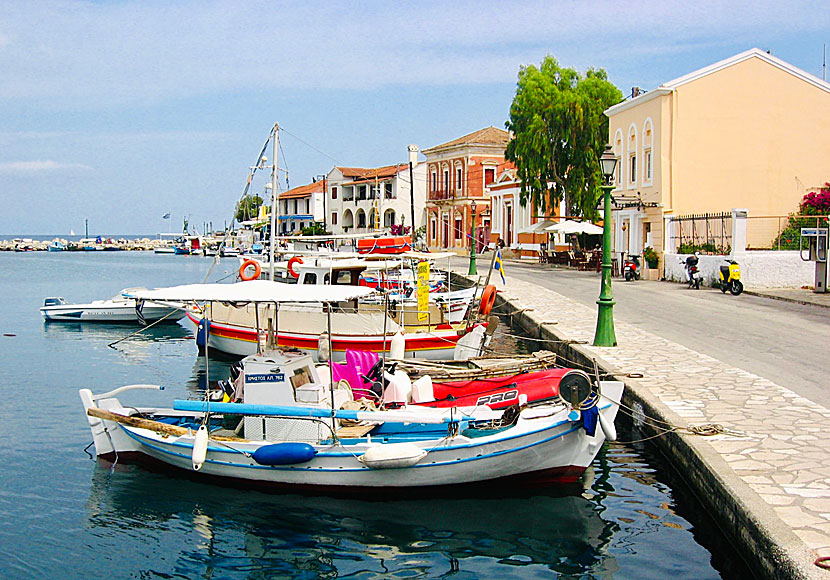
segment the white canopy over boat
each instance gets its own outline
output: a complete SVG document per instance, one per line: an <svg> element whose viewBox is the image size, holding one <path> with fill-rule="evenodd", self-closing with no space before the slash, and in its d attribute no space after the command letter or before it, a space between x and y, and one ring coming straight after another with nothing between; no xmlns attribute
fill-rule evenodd
<svg viewBox="0 0 830 580"><path fill-rule="evenodd" d="M130 298L168 302L206 302L210 301L238 303L254 303L317 302L330 303L350 300L367 296L375 292L372 288L356 286L324 285L314 286L284 284L265 280L254 280L230 284L191 284L151 290L140 290L124 295Z"/></svg>

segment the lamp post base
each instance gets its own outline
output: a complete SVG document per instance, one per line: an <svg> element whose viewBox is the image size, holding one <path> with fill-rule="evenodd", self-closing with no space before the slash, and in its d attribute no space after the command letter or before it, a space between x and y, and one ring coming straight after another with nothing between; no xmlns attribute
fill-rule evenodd
<svg viewBox="0 0 830 580"><path fill-rule="evenodd" d="M470 260L469 266L468 275L477 275L476 261L476 257L471 257Z"/></svg>
<svg viewBox="0 0 830 580"><path fill-rule="evenodd" d="M617 343L614 326L613 313L613 306L616 302L612 299L605 299L601 298L597 300L598 308L598 313L596 331L593 346L606 347L616 347Z"/></svg>

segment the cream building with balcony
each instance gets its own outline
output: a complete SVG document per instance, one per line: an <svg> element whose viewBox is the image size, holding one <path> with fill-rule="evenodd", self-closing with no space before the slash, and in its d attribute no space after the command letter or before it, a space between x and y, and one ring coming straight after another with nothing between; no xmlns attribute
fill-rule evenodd
<svg viewBox="0 0 830 580"><path fill-rule="evenodd" d="M608 109L610 142L619 160L615 190L614 230L615 252L641 253L645 245L667 253L675 252L670 217L730 211L734 208L747 208L750 218L746 241L755 248L770 244L770 233L753 227L753 216L784 216L795 211L805 192L830 180L830 85L757 48L750 50L665 83L653 91L638 94Z"/></svg>

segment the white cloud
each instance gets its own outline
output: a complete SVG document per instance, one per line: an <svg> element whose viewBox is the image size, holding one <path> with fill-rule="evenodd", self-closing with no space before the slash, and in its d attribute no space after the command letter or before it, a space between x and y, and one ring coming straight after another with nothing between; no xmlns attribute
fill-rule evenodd
<svg viewBox="0 0 830 580"><path fill-rule="evenodd" d="M129 0L115 3L79 2L7 2L0 9L0 99L51 99L69 106L95 108L104 105L188 98L211 94L308 89L367 90L378 86L446 85L514 82L519 65L538 62L548 53L556 54L567 65L582 68L592 64L609 68L611 63L641 67L648 56L686 52L703 43L741 43L741 51L754 45L755 34L772 39L786 31L827 29L828 13L805 0L791 2L784 11L779 3L763 0L752 2L701 2L692 5L680 0L660 2L560 2L542 1L482 3L476 1L391 3L383 1L344 3L316 1L250 2L209 1L169 2Z"/></svg>
<svg viewBox="0 0 830 580"><path fill-rule="evenodd" d="M94 169L88 165L72 163L62 163L50 160L45 160L41 161L20 161L0 163L0 173L11 174L30 174L53 173L67 171L89 171Z"/></svg>

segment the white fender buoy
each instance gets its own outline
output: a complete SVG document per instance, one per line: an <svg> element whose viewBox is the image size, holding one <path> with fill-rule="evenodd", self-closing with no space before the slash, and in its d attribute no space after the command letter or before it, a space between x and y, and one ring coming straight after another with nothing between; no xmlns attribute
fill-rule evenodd
<svg viewBox="0 0 830 580"><path fill-rule="evenodd" d="M389 469L410 467L416 464L428 454L427 450L422 449L411 443L394 443L390 444L383 444L369 448L358 460L371 469Z"/></svg>
<svg viewBox="0 0 830 580"><path fill-rule="evenodd" d="M403 333L399 330L392 336L390 345L389 356L392 359L403 359L405 355L405 338Z"/></svg>
<svg viewBox="0 0 830 580"><path fill-rule="evenodd" d="M598 415L599 422L602 430L607 440L611 441L615 441L617 437L616 429L613 423L608 421L600 412Z"/></svg>
<svg viewBox="0 0 830 580"><path fill-rule="evenodd" d="M412 401L415 403L424 403L434 401L434 391L431 376L425 375L412 383Z"/></svg>
<svg viewBox="0 0 830 580"><path fill-rule="evenodd" d="M327 332L323 332L319 335L318 342L318 362L328 362L330 359L331 352L330 354L329 336Z"/></svg>
<svg viewBox="0 0 830 580"><path fill-rule="evenodd" d="M203 423L198 429L194 438L192 456L193 469L196 471L200 470L206 458L208 441L208 432L206 427Z"/></svg>
<svg viewBox="0 0 830 580"><path fill-rule="evenodd" d="M384 403L406 404L412 401L412 381L404 371L396 370L394 374L384 373L384 377L389 382L383 393L383 399Z"/></svg>

